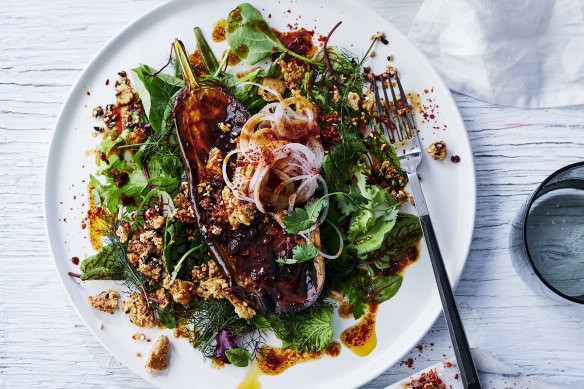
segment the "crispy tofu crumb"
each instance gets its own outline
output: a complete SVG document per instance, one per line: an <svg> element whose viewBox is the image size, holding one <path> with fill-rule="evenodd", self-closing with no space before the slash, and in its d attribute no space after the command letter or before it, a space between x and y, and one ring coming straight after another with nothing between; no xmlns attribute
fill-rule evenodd
<svg viewBox="0 0 584 389"><path fill-rule="evenodd" d="M447 147L446 142L442 141L440 141L432 144L426 148L426 150L433 159L438 160L444 160L447 154Z"/></svg>
<svg viewBox="0 0 584 389"><path fill-rule="evenodd" d="M370 38L372 40L381 40L385 38L386 38L386 34L384 32L380 31L376 32L378 33L373 34Z"/></svg>
<svg viewBox="0 0 584 389"><path fill-rule="evenodd" d="M131 227L128 221L124 220L123 220L116 231L116 235L120 238L120 242L125 244L128 240L131 233Z"/></svg>
<svg viewBox="0 0 584 389"><path fill-rule="evenodd" d="M136 352L136 356L139 357L141 357L141 353L140 352Z"/></svg>
<svg viewBox="0 0 584 389"><path fill-rule="evenodd" d="M91 306L101 311L106 312L111 314L118 305L118 299L119 295L116 291L112 290L106 290L108 291L103 291L99 294L95 296L89 296L88 300Z"/></svg>
<svg viewBox="0 0 584 389"><path fill-rule="evenodd" d="M349 92L347 96L347 102L349 106L353 109L358 111L359 110L359 106L360 98L359 94L358 94L354 92Z"/></svg>
<svg viewBox="0 0 584 389"><path fill-rule="evenodd" d="M156 320L152 311L148 307L145 298L141 295L133 291L129 300L124 301L122 307L124 311L129 317L131 322L136 325L140 327L144 327L151 328L156 324Z"/></svg>
<svg viewBox="0 0 584 389"><path fill-rule="evenodd" d="M226 124L222 122L220 123L219 124L219 128L224 132L230 132L231 130L231 126L230 124Z"/></svg>
<svg viewBox="0 0 584 389"><path fill-rule="evenodd" d="M227 281L221 277L216 264L212 259L209 263L194 267L192 273L192 278L196 286L195 294L205 299L214 298L220 299L224 298L231 302L235 309L235 311L240 318L249 319L255 315L255 310L244 301L234 294L229 287Z"/></svg>
<svg viewBox="0 0 584 389"><path fill-rule="evenodd" d="M169 285L171 277L167 276L164 280L163 284L165 288L169 290L172 296L173 300L181 304L186 305L192 300L193 296L193 291L195 287L194 283L178 279L175 279L173 283Z"/></svg>
<svg viewBox="0 0 584 389"><path fill-rule="evenodd" d="M221 175L222 173L222 166L223 160L222 158L220 149L216 147L212 148L209 153L209 158L207 162L206 167L210 172L216 175Z"/></svg>
<svg viewBox="0 0 584 389"><path fill-rule="evenodd" d="M304 78L305 74L309 69L309 65L302 61L296 58L292 58L286 61L280 61L279 64L281 67L284 79L289 89L293 90L297 88Z"/></svg>
<svg viewBox="0 0 584 389"><path fill-rule="evenodd" d="M273 90L278 93L282 96L286 89L286 82L277 79L271 78L264 78L261 82L262 85L268 88ZM265 90L258 88L258 93L265 101L269 102L278 101L278 97L272 93Z"/></svg>
<svg viewBox="0 0 584 389"><path fill-rule="evenodd" d="M372 57L372 58L376 56L376 52L375 51L371 51L370 53L370 57Z"/></svg>
<svg viewBox="0 0 584 389"><path fill-rule="evenodd" d="M211 364L210 364L212 368L219 369L223 368L225 365L225 364L222 360L215 357L211 359Z"/></svg>
<svg viewBox="0 0 584 389"><path fill-rule="evenodd" d="M226 185L221 194L225 204L229 223L232 226L233 230L237 229L240 224L249 225L258 213L254 204L237 199L232 193L230 189Z"/></svg>
<svg viewBox="0 0 584 389"><path fill-rule="evenodd" d="M153 370L164 370L167 368L169 361L169 357L168 352L170 343L168 337L162 334L156 341L152 347L145 366L146 370L150 372Z"/></svg>
<svg viewBox="0 0 584 389"><path fill-rule="evenodd" d="M132 339L134 340L147 341L148 339L145 334L141 333L136 333L132 335Z"/></svg>
<svg viewBox="0 0 584 389"><path fill-rule="evenodd" d="M369 90L367 90L365 94L365 95L361 101L361 106L365 112L369 114L373 114L374 108L374 100L373 96Z"/></svg>

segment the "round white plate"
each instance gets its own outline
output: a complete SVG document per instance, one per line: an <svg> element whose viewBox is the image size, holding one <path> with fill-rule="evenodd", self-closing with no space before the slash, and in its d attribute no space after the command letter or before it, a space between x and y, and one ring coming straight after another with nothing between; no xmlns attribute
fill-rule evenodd
<svg viewBox="0 0 584 389"><path fill-rule="evenodd" d="M151 343L131 340L132 333L144 331L153 341L161 334L159 329L143 329L133 326L121 311L111 315L92 309L87 302L87 296L111 287L121 291L124 287L113 282L99 281L82 283L66 274L79 271L70 261L71 257L84 257L93 253L87 237L87 229L81 228L87 205L86 184L94 166L93 157L85 154L96 145L97 139L91 136L93 126L99 123L91 117L92 107L114 102L113 86L119 71L134 68L141 62L157 68L166 62L172 41L177 36L192 50L195 46L193 27L199 25L208 37L214 23L237 5L237 1L220 2L204 0L172 2L162 5L136 20L107 44L90 63L71 90L57 122L50 148L45 181L45 207L47 231L58 274L73 304L89 328L110 352L140 376L161 387L204 387L234 388L247 370L228 366L220 370L211 368L185 339L172 339L170 367L161 373L148 373L143 367ZM366 50L371 35L378 31L386 32L390 45L377 44L375 57L369 65L379 73L387 63L385 58L392 53L405 89L420 93L423 105L434 105L436 118L420 127L424 146L440 139L447 142L450 156L442 163L425 158L421 169L422 185L453 286L460 277L471 242L475 211L475 178L471 149L462 121L449 91L421 53L395 28L376 14L349 0L339 0L322 4L308 0L269 2L251 1L264 14L270 25L280 30L288 30L287 24L312 29L325 36L338 21L344 21L333 35L330 44L344 47L359 55ZM324 357L320 360L296 365L280 375L259 377L263 388L338 388L353 387L366 383L394 364L418 342L439 315L441 306L426 248L422 243L422 257L405 271L403 286L395 297L381 305L377 321L377 347L367 357L358 357L344 347L337 358ZM333 324L336 338L352 321L335 318ZM212 46L219 55L227 45L223 42ZM454 154L461 156L461 163L453 164L448 158Z"/></svg>

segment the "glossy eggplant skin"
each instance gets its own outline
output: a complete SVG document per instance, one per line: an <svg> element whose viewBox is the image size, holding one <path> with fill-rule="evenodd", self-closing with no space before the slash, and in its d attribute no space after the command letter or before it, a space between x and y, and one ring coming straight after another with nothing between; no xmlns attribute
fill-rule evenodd
<svg viewBox="0 0 584 389"><path fill-rule="evenodd" d="M306 308L316 301L320 294L324 280L324 260L320 256L311 261L299 264L281 266L275 260L280 256L291 258L291 251L299 242L297 237L284 232L278 224L260 214L250 226L241 225L234 231L227 225L219 235L203 233L204 240L211 254L218 264L233 291L253 307L267 313L290 313ZM212 173L205 167L210 151L213 147L220 148L222 156L235 147L231 137L236 136L249 117L249 113L235 97L218 89L204 85L193 88L188 83L176 99L174 114L177 136L185 164L191 197L200 231L206 231L209 216L207 211L200 204L198 184L212 180ZM312 233L314 243L320 248L318 231ZM231 131L225 132L219 128L219 123L230 125Z"/></svg>

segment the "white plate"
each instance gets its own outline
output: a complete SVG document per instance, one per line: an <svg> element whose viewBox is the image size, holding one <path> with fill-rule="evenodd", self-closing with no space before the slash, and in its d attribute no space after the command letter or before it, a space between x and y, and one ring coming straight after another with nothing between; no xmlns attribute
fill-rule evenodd
<svg viewBox="0 0 584 389"><path fill-rule="evenodd" d="M47 231L58 274L73 304L89 328L111 353L140 376L161 387L203 387L234 388L245 373L245 369L229 366L220 370L212 369L184 339L172 339L171 362L168 370L153 374L146 372L143 366L151 343L132 341L131 334L144 331L153 341L160 333L158 329L144 330L132 325L121 311L111 315L94 310L87 304L87 296L112 286L121 291L121 286L106 281L82 283L66 274L79 269L69 261L74 255L82 258L93 253L87 238L87 230L80 227L87 205L86 182L94 167L93 157L86 155L86 151L94 147L98 139L91 136L92 127L98 123L91 116L92 107L114 101L113 84L120 69L128 70L142 62L158 68L166 61L172 40L177 36L191 49L195 47L193 27L198 24L208 36L214 23L237 5L237 1L205 1L181 1L164 4L133 22L105 46L90 63L72 89L57 122L49 153L45 186L45 207ZM459 279L469 250L474 222L476 193L472 154L462 121L449 91L421 53L395 28L376 14L349 0L339 0L322 5L308 0L293 1L283 0L278 2L251 1L264 14L271 26L286 31L288 23L313 29L324 36L341 19L342 24L333 35L330 44L343 46L358 54L365 52L371 35L379 30L386 32L390 45L378 44L372 68L380 71L385 65L387 55L393 54L404 86L421 94L424 101L427 96L432 96L438 106L436 123L426 123L420 131L425 145L438 140L446 140L450 153L461 156L461 163L437 162L426 158L421 169L422 184L448 271L453 285ZM421 258L406 270L402 288L396 296L381 306L377 321L377 346L369 356L360 358L344 347L338 358L325 357L320 360L294 366L278 376L261 376L262 388L335 388L354 387L367 382L398 361L426 333L442 309L424 244ZM352 321L335 319L334 323L335 339ZM213 45L217 54L227 45L223 43ZM431 128L446 125L448 130ZM104 328L99 330L98 323L104 323ZM425 88L434 92L423 94ZM142 352L141 358L134 354Z"/></svg>

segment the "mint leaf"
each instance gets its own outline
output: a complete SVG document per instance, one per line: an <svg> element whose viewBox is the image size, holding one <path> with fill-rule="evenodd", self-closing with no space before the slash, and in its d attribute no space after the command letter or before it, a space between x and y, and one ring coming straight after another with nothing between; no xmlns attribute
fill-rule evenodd
<svg viewBox="0 0 584 389"><path fill-rule="evenodd" d="M296 208L289 212L283 219L283 221L287 231L292 234L297 234L302 231L308 230L311 226L311 222L308 214L306 210L302 208Z"/></svg>
<svg viewBox="0 0 584 389"><path fill-rule="evenodd" d="M333 309L333 305L326 303L316 303L307 309L294 314L273 315L268 318L277 337L282 340L284 348L297 349L300 353L306 350L315 351L319 351L325 348L332 342L333 332L331 325L331 320Z"/></svg>
<svg viewBox="0 0 584 389"><path fill-rule="evenodd" d="M242 348L235 348L231 349L225 350L225 355L231 364L238 367L244 367L248 366L249 362L252 358L251 354L246 350Z"/></svg>

